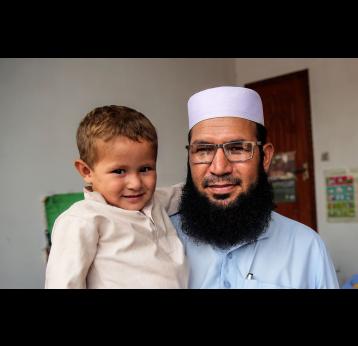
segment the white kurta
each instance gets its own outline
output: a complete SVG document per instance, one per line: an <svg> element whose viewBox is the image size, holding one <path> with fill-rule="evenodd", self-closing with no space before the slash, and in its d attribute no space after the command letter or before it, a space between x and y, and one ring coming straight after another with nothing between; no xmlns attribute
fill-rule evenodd
<svg viewBox="0 0 358 346"><path fill-rule="evenodd" d="M175 191L163 189L155 193L150 204L141 211L131 211L108 205L103 197L98 193L85 190L85 199L74 204L57 218L52 233L52 245L46 270L45 288L186 288L188 283L188 270L183 247L166 211L173 212L176 208L180 188Z"/></svg>

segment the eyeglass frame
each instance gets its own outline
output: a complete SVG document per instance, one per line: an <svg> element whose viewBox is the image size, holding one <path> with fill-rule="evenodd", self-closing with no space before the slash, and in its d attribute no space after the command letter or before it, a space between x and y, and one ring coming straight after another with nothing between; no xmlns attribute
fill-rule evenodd
<svg viewBox="0 0 358 346"><path fill-rule="evenodd" d="M194 145L208 145L215 148L215 151L213 157L211 161L203 162L192 162L190 163L197 164L211 164L213 161L219 148L222 148L226 159L231 163L236 163L245 162L251 160L254 156L254 152L255 146L259 146L263 145L261 141L250 141L243 140L239 141L235 141L218 144L210 143L198 143L187 145L184 147L188 150L188 154L190 158L190 153L189 149ZM249 143L253 145L250 158L245 160L230 160L227 156L225 146L229 144L234 144L236 143Z"/></svg>

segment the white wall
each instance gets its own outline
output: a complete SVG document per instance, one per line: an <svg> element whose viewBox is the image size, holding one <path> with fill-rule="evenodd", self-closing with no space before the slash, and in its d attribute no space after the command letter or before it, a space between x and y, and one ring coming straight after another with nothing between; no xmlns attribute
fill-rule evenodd
<svg viewBox="0 0 358 346"><path fill-rule="evenodd" d="M324 177L324 170L334 168L351 168L358 167L358 158L357 154L358 142L358 59L329 59L325 58L305 59L236 59L236 80L239 85L305 69L309 69L309 76L311 107L313 138L318 229L328 248L332 257L341 282L358 272L358 223L327 223L326 218L326 213ZM328 151L331 159L327 162L321 162L321 153Z"/></svg>
<svg viewBox="0 0 358 346"><path fill-rule="evenodd" d="M44 283L45 260L43 250L45 246L43 206L41 202L44 196L55 193L82 191L82 182L72 166L77 155L75 132L82 117L96 106L111 104L119 104L133 107L147 115L158 129L159 138L158 185L172 184L184 179L186 170L186 154L187 122L186 103L189 96L198 90L224 84L234 84L235 59L0 59L0 160L1 164L0 183L0 288L42 288Z"/></svg>

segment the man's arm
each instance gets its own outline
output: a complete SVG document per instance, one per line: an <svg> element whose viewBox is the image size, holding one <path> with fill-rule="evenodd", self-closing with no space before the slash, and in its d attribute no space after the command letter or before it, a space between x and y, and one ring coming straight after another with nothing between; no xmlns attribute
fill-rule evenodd
<svg viewBox="0 0 358 346"><path fill-rule="evenodd" d="M331 288L335 289L340 287L338 282L336 273L333 262L331 258L323 241L319 238L319 248L321 256L321 260L319 264L318 272L320 274L318 278L316 288Z"/></svg>

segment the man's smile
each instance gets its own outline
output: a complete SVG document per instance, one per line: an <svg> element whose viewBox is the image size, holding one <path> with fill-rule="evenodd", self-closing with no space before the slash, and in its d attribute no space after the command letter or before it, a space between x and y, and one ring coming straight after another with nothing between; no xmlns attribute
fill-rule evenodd
<svg viewBox="0 0 358 346"><path fill-rule="evenodd" d="M208 186L208 189L212 192L216 194L225 194L229 193L233 191L237 185L235 184L212 184Z"/></svg>

